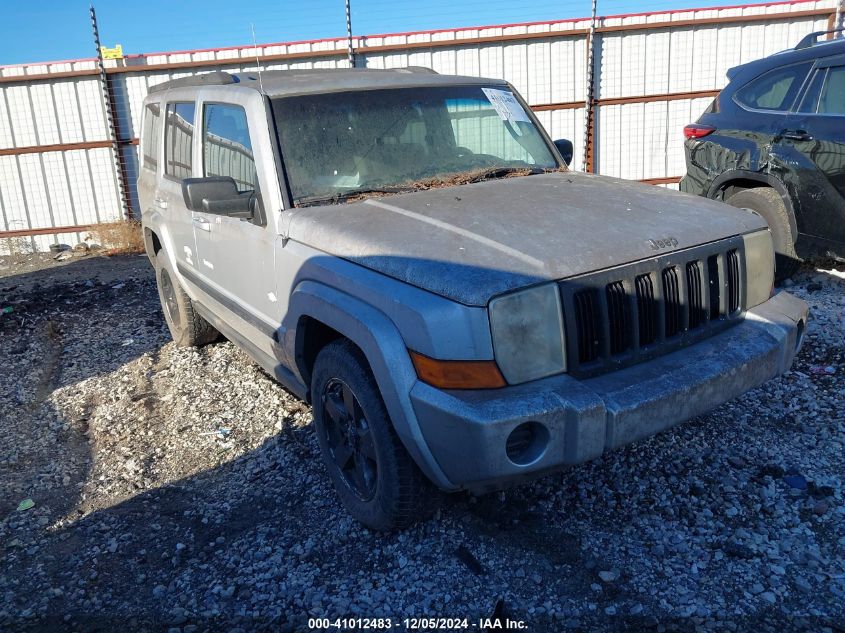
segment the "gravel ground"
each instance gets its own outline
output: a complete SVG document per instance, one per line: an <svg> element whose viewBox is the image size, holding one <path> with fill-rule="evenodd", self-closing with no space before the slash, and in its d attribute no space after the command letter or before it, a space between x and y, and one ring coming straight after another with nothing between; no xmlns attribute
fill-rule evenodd
<svg viewBox="0 0 845 633"><path fill-rule="evenodd" d="M471 625L499 613L526 623L526 630L845 630L845 402L843 350L845 334L845 274L842 267L807 268L796 276L790 290L810 303L814 314L802 353L790 373L701 418L594 462L502 493L483 497L447 496L432 519L398 534L373 533L352 522L339 505L319 459L308 407L281 388L234 346L225 341L197 350L176 348L170 341L159 309L152 271L144 257L78 257L57 265L50 257L0 258L0 308L13 308L0 321L0 630L306 631L308 616L393 617L396 629L405 616L466 617ZM29 510L16 509L27 498L35 503Z"/></svg>

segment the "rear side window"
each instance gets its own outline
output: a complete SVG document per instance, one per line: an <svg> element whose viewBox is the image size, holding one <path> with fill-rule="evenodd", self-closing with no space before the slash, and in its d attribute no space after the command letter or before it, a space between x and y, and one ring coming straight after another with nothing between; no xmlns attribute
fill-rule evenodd
<svg viewBox="0 0 845 633"><path fill-rule="evenodd" d="M145 109L143 135L142 141L143 149L143 167L154 171L157 170L159 153L159 143L161 127L161 108L159 103L149 103Z"/></svg>
<svg viewBox="0 0 845 633"><path fill-rule="evenodd" d="M170 103L167 107L165 142L165 173L179 179L189 178L192 174L192 145L194 129L195 103L190 102Z"/></svg>
<svg viewBox="0 0 845 633"><path fill-rule="evenodd" d="M203 176L224 176L233 178L241 192L256 190L256 169L245 111L241 106L209 103L203 106Z"/></svg>
<svg viewBox="0 0 845 633"><path fill-rule="evenodd" d="M785 111L790 108L811 66L811 63L805 63L772 70L753 80L738 91L735 98L740 104L753 109L776 111Z"/></svg>
<svg viewBox="0 0 845 633"><path fill-rule="evenodd" d="M825 69L820 69L815 72L811 81L801 101L798 111L802 113L815 113L817 109L822 86L823 85L827 70Z"/></svg>
<svg viewBox="0 0 845 633"><path fill-rule="evenodd" d="M826 81L819 100L817 113L824 114L836 114L841 115L845 114L845 66L837 66L828 68Z"/></svg>

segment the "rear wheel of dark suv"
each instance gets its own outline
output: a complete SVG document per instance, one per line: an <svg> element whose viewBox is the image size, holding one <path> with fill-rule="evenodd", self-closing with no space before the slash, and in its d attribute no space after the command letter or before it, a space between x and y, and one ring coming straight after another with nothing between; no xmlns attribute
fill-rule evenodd
<svg viewBox="0 0 845 633"><path fill-rule="evenodd" d="M779 193L770 187L759 187L740 191L729 197L726 202L734 207L747 209L762 217L768 224L772 235L776 256L776 281L780 282L792 276L800 266L801 261L795 250L795 241L797 237L793 234L789 217L789 213Z"/></svg>

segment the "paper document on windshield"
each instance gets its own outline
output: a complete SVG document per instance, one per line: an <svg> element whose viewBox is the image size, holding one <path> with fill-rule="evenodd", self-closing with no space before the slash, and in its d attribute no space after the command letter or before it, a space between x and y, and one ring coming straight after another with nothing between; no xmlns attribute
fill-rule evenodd
<svg viewBox="0 0 845 633"><path fill-rule="evenodd" d="M529 117L521 105L510 91L487 88L482 88L482 90L501 119L510 122L515 132L521 136L522 132L516 124L518 121L530 122Z"/></svg>

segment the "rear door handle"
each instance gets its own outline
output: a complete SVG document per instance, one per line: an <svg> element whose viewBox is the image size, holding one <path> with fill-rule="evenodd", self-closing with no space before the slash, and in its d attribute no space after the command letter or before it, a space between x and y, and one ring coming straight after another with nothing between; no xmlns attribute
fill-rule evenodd
<svg viewBox="0 0 845 633"><path fill-rule="evenodd" d="M784 130L780 133L781 138L790 140L799 141L813 141L813 136L804 130Z"/></svg>
<svg viewBox="0 0 845 633"><path fill-rule="evenodd" d="M209 232L211 231L211 223L203 217L193 217L192 221L194 225L197 229Z"/></svg>
<svg viewBox="0 0 845 633"><path fill-rule="evenodd" d="M155 198L154 203L155 201L155 205L162 209L167 209L168 204L166 200L161 198Z"/></svg>

